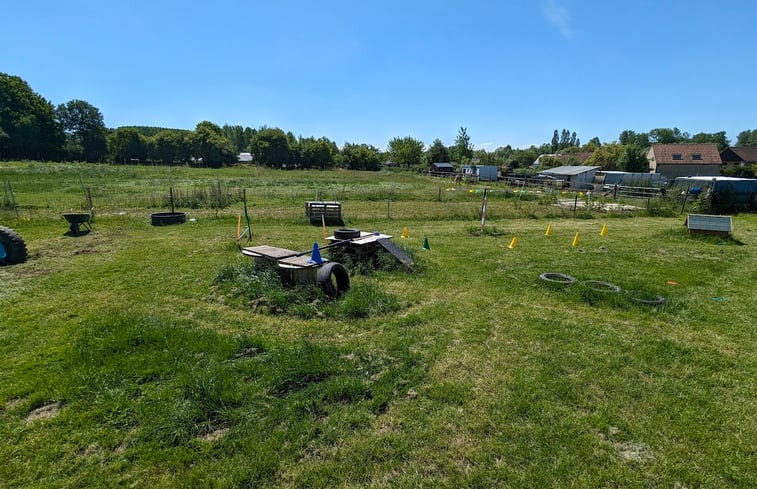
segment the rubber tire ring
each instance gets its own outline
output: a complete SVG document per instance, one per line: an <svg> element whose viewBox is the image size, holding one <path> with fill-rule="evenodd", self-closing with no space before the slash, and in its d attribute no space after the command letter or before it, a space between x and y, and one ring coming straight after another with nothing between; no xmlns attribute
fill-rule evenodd
<svg viewBox="0 0 757 489"><path fill-rule="evenodd" d="M336 298L340 297L349 289L350 285L349 275L344 266L336 262L328 262L318 270L317 279L318 284L328 296Z"/></svg>
<svg viewBox="0 0 757 489"><path fill-rule="evenodd" d="M334 238L340 240L345 240L350 239L357 238L361 236L360 230L351 228L338 228L333 233Z"/></svg>
<svg viewBox="0 0 757 489"><path fill-rule="evenodd" d="M546 272L541 274L540 274L539 278L544 281L549 282L554 284L558 284L567 286L576 283L577 279L569 275L560 273L552 272Z"/></svg>
<svg viewBox="0 0 757 489"><path fill-rule="evenodd" d="M0 266L7 265L17 264L26 262L28 257L25 243L18 233L11 229L0 225L0 243L3 247L5 252L5 257L0 260Z"/></svg>

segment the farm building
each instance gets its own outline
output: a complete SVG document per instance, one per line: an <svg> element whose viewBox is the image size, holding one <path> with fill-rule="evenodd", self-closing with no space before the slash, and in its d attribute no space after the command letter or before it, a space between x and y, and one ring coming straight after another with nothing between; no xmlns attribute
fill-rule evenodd
<svg viewBox="0 0 757 489"><path fill-rule="evenodd" d="M688 176L717 176L721 174L722 161L716 144L653 144L646 155L650 165L650 172L662 174L669 178Z"/></svg>
<svg viewBox="0 0 757 489"><path fill-rule="evenodd" d="M485 165L482 166L466 165L462 167L462 172L464 176L470 176L474 178L478 181L497 181L498 177L498 167Z"/></svg>
<svg viewBox="0 0 757 489"><path fill-rule="evenodd" d="M559 167L547 169L539 172L539 175L546 175L565 182L565 186L574 189L584 189L592 186L596 173L600 166L559 166Z"/></svg>
<svg viewBox="0 0 757 489"><path fill-rule="evenodd" d="M436 162L431 164L430 171L440 173L454 173L454 167L451 163L447 162Z"/></svg>
<svg viewBox="0 0 757 489"><path fill-rule="evenodd" d="M728 168L749 166L757 164L757 147L729 147L721 152L720 155L724 166Z"/></svg>

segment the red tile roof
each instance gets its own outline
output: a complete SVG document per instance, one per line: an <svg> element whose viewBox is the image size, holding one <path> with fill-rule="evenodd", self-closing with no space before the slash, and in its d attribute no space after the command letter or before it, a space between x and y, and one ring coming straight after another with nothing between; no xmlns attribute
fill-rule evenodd
<svg viewBox="0 0 757 489"><path fill-rule="evenodd" d="M672 165L670 164L693 165L700 164L704 165L723 164L716 144L652 144L652 151L657 165ZM700 159L694 159L694 155L700 155Z"/></svg>

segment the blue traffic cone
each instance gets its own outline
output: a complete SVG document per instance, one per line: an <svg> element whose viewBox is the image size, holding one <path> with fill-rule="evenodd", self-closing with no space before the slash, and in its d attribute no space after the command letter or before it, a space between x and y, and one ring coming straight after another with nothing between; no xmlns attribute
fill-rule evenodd
<svg viewBox="0 0 757 489"><path fill-rule="evenodd" d="M319 248L317 242L314 242L310 260L308 261L319 264L323 263L323 260L320 254Z"/></svg>

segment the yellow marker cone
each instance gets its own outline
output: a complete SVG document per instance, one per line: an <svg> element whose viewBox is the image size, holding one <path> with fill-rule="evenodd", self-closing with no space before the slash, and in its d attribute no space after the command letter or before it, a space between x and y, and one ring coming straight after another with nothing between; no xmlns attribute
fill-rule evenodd
<svg viewBox="0 0 757 489"><path fill-rule="evenodd" d="M238 217L237 229L236 240L238 242L240 238L241 230L241 214L239 214Z"/></svg>
<svg viewBox="0 0 757 489"><path fill-rule="evenodd" d="M408 228L407 227L403 227L402 234L401 233L401 238L409 238Z"/></svg>
<svg viewBox="0 0 757 489"><path fill-rule="evenodd" d="M574 240L573 238L572 246L575 247L579 246L580 242L579 234L578 231L575 235Z"/></svg>
<svg viewBox="0 0 757 489"><path fill-rule="evenodd" d="M604 223L600 232L600 236L604 236L603 237L607 235L607 225L605 224Z"/></svg>
<svg viewBox="0 0 757 489"><path fill-rule="evenodd" d="M513 237L509 245L508 244L508 249L514 249L517 245L517 237Z"/></svg>
<svg viewBox="0 0 757 489"><path fill-rule="evenodd" d="M552 234L552 226L553 225L549 224L546 230L545 235L547 236L551 236Z"/></svg>

